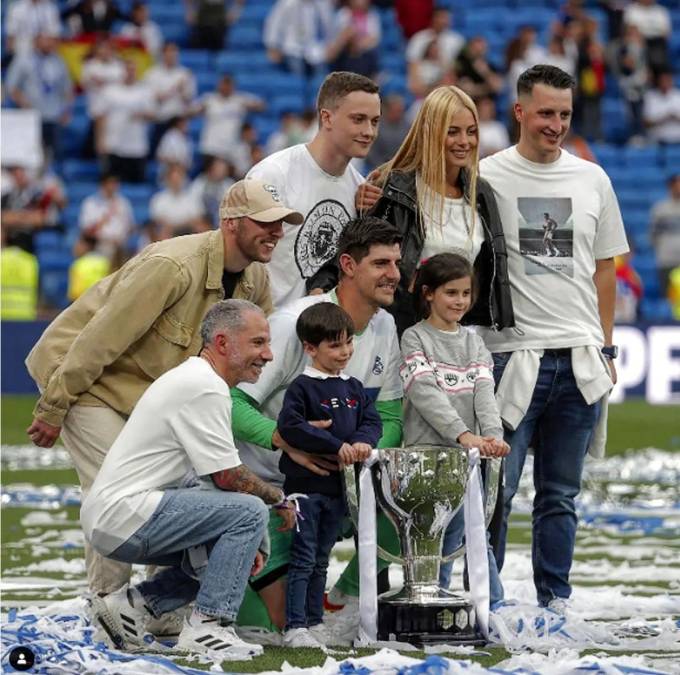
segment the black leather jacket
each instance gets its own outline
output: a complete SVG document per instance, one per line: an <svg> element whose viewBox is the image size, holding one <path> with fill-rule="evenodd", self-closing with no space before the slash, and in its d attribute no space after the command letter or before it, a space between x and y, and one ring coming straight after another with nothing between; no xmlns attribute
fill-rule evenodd
<svg viewBox="0 0 680 675"><path fill-rule="evenodd" d="M500 217L491 187L485 180L478 178L477 187L477 207L484 230L484 242L474 264L475 274L478 286L477 300L462 320L462 324L481 325L499 329L515 326L507 267L507 253ZM423 249L424 233L417 217L417 205L415 173L392 172L383 190L383 195L369 213L396 225L403 235L402 248L401 278L393 306L386 308L394 316L399 335L417 321L412 293L408 289L414 277ZM308 290L315 288L331 289L337 282L337 265L335 260L323 266L307 283ZM461 176L463 191L469 193L469 173L463 169Z"/></svg>

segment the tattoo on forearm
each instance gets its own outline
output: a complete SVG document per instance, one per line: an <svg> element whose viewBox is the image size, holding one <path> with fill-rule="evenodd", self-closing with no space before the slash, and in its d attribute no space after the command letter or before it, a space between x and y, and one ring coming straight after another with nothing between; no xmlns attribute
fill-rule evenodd
<svg viewBox="0 0 680 675"><path fill-rule="evenodd" d="M212 478L214 483L219 489L250 494L260 497L266 504L275 504L281 500L282 493L280 489L269 484L258 477L246 466L242 464L234 468L221 471L212 474Z"/></svg>

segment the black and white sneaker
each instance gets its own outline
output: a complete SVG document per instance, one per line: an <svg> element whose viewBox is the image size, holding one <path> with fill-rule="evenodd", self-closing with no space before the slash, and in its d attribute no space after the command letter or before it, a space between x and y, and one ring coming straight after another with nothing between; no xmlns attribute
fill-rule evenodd
<svg viewBox="0 0 680 675"><path fill-rule="evenodd" d="M261 655L263 651L262 645L245 642L238 636L232 624L222 625L217 617L210 617L200 614L195 609L190 618L186 619L184 625L177 642L176 649L194 653L211 654L216 654L238 659Z"/></svg>
<svg viewBox="0 0 680 675"><path fill-rule="evenodd" d="M129 650L145 646L146 625L151 616L140 597L135 598L130 588L126 585L117 591L103 597L95 596L91 599L93 617L102 627L115 647L122 650Z"/></svg>

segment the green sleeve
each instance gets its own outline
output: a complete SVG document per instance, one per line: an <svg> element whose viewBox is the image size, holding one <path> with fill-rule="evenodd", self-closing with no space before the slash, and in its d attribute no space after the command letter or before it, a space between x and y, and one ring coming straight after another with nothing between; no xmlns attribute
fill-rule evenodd
<svg viewBox="0 0 680 675"><path fill-rule="evenodd" d="M261 413L255 400L238 388L231 388L232 402L232 431L235 439L251 443L268 449L272 449L271 439L277 425L276 421L269 418Z"/></svg>
<svg viewBox="0 0 680 675"><path fill-rule="evenodd" d="M380 416L383 426L383 432L378 444L378 448L400 447L402 440L402 399L394 399L396 400L380 401L376 401L376 408Z"/></svg>

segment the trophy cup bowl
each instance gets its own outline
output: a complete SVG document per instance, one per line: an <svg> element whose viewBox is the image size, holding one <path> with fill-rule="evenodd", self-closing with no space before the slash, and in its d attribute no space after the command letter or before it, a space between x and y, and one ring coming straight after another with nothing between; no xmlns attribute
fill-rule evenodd
<svg viewBox="0 0 680 675"><path fill-rule="evenodd" d="M401 557L393 556L379 547L378 551L381 558L402 564L405 584L402 589L382 594L378 600L378 639L405 641L419 646L436 643L484 644L484 640L477 630L474 608L468 601L445 589L440 589L438 582L441 562L460 556L464 551L463 545L443 559L442 547L444 531L462 505L469 472L468 454L464 448L421 445L412 447L380 449L378 461L372 466L372 477L377 501L394 526L399 536ZM499 481L500 460L487 461L485 516L489 521L493 513ZM357 524L358 504L354 470L349 466L345 473L349 509L353 519Z"/></svg>

